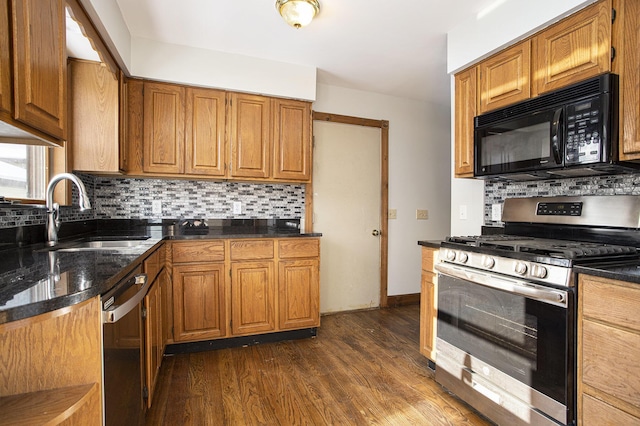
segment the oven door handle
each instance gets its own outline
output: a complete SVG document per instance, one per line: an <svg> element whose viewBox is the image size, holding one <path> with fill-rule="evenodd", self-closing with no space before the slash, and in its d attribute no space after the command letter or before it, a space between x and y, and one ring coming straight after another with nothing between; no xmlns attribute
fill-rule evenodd
<svg viewBox="0 0 640 426"><path fill-rule="evenodd" d="M139 274L128 280L133 282L129 285L142 285L137 292L123 303L119 305L114 305L102 312L103 319L103 323L114 323L118 321L126 315L139 304L146 295L150 285L150 282L146 274Z"/></svg>
<svg viewBox="0 0 640 426"><path fill-rule="evenodd" d="M523 296L528 298L566 308L567 306L567 292L538 285L497 275L474 270L444 263L435 264L435 269L442 274L450 276L488 287Z"/></svg>

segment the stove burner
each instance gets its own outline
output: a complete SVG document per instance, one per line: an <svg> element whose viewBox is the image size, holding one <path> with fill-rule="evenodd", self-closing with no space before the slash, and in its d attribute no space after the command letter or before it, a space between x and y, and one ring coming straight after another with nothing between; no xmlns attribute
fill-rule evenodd
<svg viewBox="0 0 640 426"><path fill-rule="evenodd" d="M481 247L489 249L512 252L527 253L558 258L573 259L580 259L626 255L634 255L639 253L635 247L575 241L556 240L512 235L498 234L494 235L468 236L462 237L450 237L447 241L451 243L475 247Z"/></svg>

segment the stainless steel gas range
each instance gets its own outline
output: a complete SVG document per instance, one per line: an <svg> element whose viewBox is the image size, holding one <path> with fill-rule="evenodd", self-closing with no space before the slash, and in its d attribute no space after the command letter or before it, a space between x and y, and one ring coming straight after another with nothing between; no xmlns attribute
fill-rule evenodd
<svg viewBox="0 0 640 426"><path fill-rule="evenodd" d="M508 425L575 425L576 393L576 297L574 265L582 264L638 262L640 255L640 196L586 196L582 197L516 198L505 200L503 212L504 232L500 234L465 237L449 237L441 246L440 262L436 267L438 274L438 315L436 380L496 423Z"/></svg>

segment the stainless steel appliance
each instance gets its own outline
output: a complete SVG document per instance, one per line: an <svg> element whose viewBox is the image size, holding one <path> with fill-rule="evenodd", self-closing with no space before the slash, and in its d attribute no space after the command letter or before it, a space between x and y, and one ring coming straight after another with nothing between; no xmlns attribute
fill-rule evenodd
<svg viewBox="0 0 640 426"><path fill-rule="evenodd" d="M633 170L634 164L623 164L618 162L618 75L607 73L563 89L475 117L474 124L475 177L502 178L512 180L526 180L564 176L577 176L600 175Z"/></svg>
<svg viewBox="0 0 640 426"><path fill-rule="evenodd" d="M586 197L524 198L506 200L503 209L504 234L466 237L450 237L442 244L438 275L438 312L436 380L496 423L508 425L575 425L576 393L575 369L576 299L574 265L586 264L640 261L640 196L591 196Z"/></svg>
<svg viewBox="0 0 640 426"><path fill-rule="evenodd" d="M103 312L103 385L105 425L144 425L145 406L143 385L144 381L144 372L142 366L142 356L144 346L142 328L142 314L141 303L148 290L149 282L139 267L101 297Z"/></svg>

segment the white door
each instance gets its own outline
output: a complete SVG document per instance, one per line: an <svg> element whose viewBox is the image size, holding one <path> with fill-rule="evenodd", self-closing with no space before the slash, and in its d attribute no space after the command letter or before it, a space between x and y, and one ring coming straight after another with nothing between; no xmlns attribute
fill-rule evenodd
<svg viewBox="0 0 640 426"><path fill-rule="evenodd" d="M354 310L380 306L380 237L371 234L380 228L381 189L381 129L356 125L321 121L314 121L313 209L314 231L322 233L320 282L320 309L322 313Z"/></svg>

